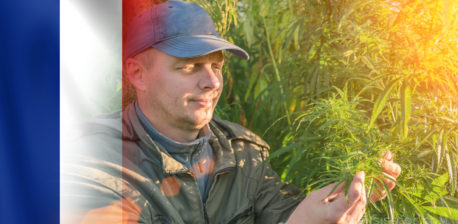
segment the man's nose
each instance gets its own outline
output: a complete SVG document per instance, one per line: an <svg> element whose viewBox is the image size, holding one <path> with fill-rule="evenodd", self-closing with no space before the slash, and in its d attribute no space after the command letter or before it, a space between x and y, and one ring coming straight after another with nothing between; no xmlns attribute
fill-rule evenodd
<svg viewBox="0 0 458 224"><path fill-rule="evenodd" d="M221 74L217 71L214 70L211 65L205 65L204 67L203 65L201 80L200 78L199 86L201 89L208 90L216 89L220 88L221 84L221 82L220 78Z"/></svg>

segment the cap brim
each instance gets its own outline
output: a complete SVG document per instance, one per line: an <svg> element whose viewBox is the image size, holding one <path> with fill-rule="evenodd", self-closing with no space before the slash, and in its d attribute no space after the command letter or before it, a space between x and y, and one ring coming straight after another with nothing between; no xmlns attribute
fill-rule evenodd
<svg viewBox="0 0 458 224"><path fill-rule="evenodd" d="M181 36L170 38L153 45L157 49L172 56L183 58L189 58L196 57L208 54L217 51L226 50L238 57L242 59L248 60L249 56L247 52L241 48L221 38L211 35L196 35L192 36Z"/></svg>

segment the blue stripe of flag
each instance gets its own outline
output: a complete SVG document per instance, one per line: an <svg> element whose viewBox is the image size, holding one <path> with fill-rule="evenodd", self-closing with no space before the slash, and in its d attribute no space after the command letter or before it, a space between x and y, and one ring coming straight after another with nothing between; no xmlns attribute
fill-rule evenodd
<svg viewBox="0 0 458 224"><path fill-rule="evenodd" d="M59 223L59 0L23 0L21 1L0 1L0 129L0 223L5 224L25 223L30 224L48 224Z"/></svg>

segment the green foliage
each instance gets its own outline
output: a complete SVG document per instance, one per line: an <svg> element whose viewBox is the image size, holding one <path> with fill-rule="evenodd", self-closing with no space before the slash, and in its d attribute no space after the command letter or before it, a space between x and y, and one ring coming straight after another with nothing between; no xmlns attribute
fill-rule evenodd
<svg viewBox="0 0 458 224"><path fill-rule="evenodd" d="M284 148L294 146L287 151L281 151L287 154L282 157L286 166L282 176L284 180L292 181L302 187L317 188L334 182L344 180L350 183L354 174L360 170L364 170L369 177L380 174L378 162L376 158L380 156L381 149L391 148L383 141L388 137L384 133L374 129L367 133L365 128L367 125L365 112L357 108L359 101L358 97L348 101L346 92L339 90L339 94L333 94L328 98L319 99L309 104L306 109L295 114L293 123L282 141L282 148L272 154L271 159L275 158L278 152ZM312 166L311 175L303 176L304 169L308 169ZM307 161L307 163L297 163L300 161Z"/></svg>
<svg viewBox="0 0 458 224"><path fill-rule="evenodd" d="M307 193L331 182L349 181L356 171L363 170L367 173L366 184L369 191L373 189L373 182L381 175L377 161L381 150L391 150L403 170L397 181L397 187L385 200L370 205L362 222L371 223L455 223L458 206L457 200L458 92L458 2L446 0L433 1L339 0L288 0L284 1L226 0L205 1L195 0L207 9L218 24L218 29L226 38L250 52L250 61L245 61L229 56L225 68L225 89L216 110L218 115L246 126L262 136L272 147L270 162L284 180L293 182Z"/></svg>

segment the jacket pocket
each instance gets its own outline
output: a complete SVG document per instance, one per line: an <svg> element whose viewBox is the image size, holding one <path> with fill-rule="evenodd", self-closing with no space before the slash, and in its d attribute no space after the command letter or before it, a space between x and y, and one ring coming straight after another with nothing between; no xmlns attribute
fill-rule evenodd
<svg viewBox="0 0 458 224"><path fill-rule="evenodd" d="M237 212L225 223L230 224L235 224L250 223L254 223L254 210L252 206L249 207L244 209L240 209L239 212Z"/></svg>

